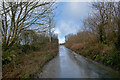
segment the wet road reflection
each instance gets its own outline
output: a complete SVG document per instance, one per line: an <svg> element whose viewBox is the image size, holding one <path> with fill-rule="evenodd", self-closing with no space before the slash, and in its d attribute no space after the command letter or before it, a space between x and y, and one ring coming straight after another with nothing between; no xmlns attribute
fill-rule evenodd
<svg viewBox="0 0 120 80"><path fill-rule="evenodd" d="M113 77L110 73L95 65L94 64L87 61L81 56L68 49L64 46L60 46L59 49L59 55L48 63L44 68L42 73L41 73L39 77L42 78L108 78Z"/></svg>

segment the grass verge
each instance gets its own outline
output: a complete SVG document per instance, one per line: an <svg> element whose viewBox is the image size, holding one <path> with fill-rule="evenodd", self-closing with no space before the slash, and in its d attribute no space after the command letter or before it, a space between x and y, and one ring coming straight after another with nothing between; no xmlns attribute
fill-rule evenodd
<svg viewBox="0 0 120 80"><path fill-rule="evenodd" d="M2 75L3 73L3 78L34 78L36 72L39 72L37 71L41 72L44 65L53 58L57 55L58 51L58 47L47 48L47 45L46 47L44 46L45 47L41 50L33 52L31 52L28 54L22 54L15 56L17 57L15 61L13 58L13 61L8 64L4 65L3 67L3 71Z"/></svg>
<svg viewBox="0 0 120 80"><path fill-rule="evenodd" d="M76 52L76 53L81 55L89 59L91 59L96 62L100 63L108 67L110 67L115 70L115 71L120 73L120 61L119 63L120 60L119 51L115 50L114 46L113 45L99 44L88 44L86 43L87 44L83 43L74 44L76 43L70 44L66 43L65 46L70 49Z"/></svg>

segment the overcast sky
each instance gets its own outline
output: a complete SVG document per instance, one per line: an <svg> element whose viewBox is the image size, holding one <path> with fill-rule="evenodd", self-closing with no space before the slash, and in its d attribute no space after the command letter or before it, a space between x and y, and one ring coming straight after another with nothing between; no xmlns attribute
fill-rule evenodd
<svg viewBox="0 0 120 80"><path fill-rule="evenodd" d="M55 33L59 34L58 35L59 43L64 43L65 41L65 35L67 35L71 33L76 34L78 31L79 29L79 31L82 30L82 20L87 17L89 12L91 11L90 4L91 3L85 2L64 2L64 3L62 2L60 3L59 4L59 5L56 11L55 22L56 22Z"/></svg>

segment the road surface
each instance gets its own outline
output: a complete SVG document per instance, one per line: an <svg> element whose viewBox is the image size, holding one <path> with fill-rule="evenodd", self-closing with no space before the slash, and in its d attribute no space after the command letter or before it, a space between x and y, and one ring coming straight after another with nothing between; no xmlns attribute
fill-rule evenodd
<svg viewBox="0 0 120 80"><path fill-rule="evenodd" d="M40 79L41 78L109 78L113 77L114 79L115 75L114 77L110 72L106 71L98 66L94 64L89 62L83 57L77 54L64 46L60 46L59 49L59 55L52 60L48 63L47 63L43 69L43 72L38 75Z"/></svg>

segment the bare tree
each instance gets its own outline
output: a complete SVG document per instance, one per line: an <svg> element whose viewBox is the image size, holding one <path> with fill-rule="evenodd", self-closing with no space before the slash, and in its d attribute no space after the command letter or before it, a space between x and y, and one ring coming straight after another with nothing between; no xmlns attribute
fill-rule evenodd
<svg viewBox="0 0 120 80"><path fill-rule="evenodd" d="M3 1L2 4L2 8L1 12L3 13L1 13L2 19L2 25L1 30L0 28L3 38L3 40L2 45L6 48L12 46L18 38L22 30L26 29L35 24L38 25L43 25L43 23L41 23L44 19L46 16L46 14L50 14L47 12L50 11L51 7L53 4L54 3L46 2L7 2Z"/></svg>
<svg viewBox="0 0 120 80"><path fill-rule="evenodd" d="M117 34L116 47L119 51L120 49L120 0L117 4L117 9L116 10L118 11L118 15L116 17L118 29ZM117 12L116 13L117 15Z"/></svg>
<svg viewBox="0 0 120 80"><path fill-rule="evenodd" d="M52 42L52 28L56 27L55 26L54 19L53 21L54 16L50 17L49 15L49 42Z"/></svg>
<svg viewBox="0 0 120 80"><path fill-rule="evenodd" d="M52 42L52 30L55 26L55 20L54 22L55 12L56 7L57 9L57 4L55 3L53 7L52 11L49 11L50 15L49 13L47 17L48 18L48 22L47 20L48 26L48 32L49 36L48 34L49 38L49 42Z"/></svg>

